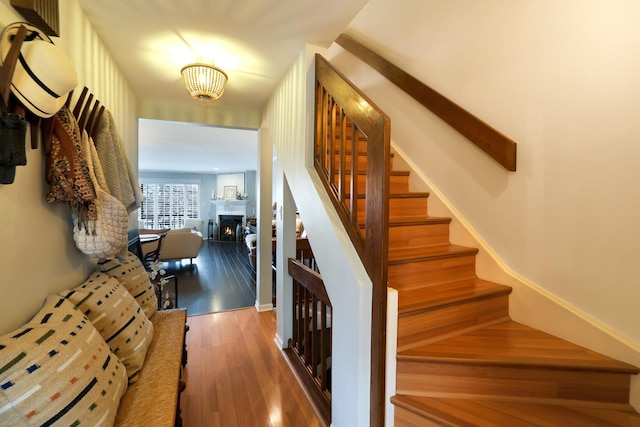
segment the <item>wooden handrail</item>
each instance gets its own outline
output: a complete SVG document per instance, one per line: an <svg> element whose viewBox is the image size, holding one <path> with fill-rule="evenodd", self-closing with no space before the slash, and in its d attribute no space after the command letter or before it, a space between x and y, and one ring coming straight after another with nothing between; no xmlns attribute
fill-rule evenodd
<svg viewBox="0 0 640 427"><path fill-rule="evenodd" d="M345 34L341 34L336 41L341 46L366 63L439 117L464 136L508 170L516 171L516 160L517 144L512 140L467 111L406 72L364 46Z"/></svg>
<svg viewBox="0 0 640 427"><path fill-rule="evenodd" d="M388 117L325 59L316 54L316 127L314 160L315 168L372 282L371 365L370 426L384 426L384 413L387 295L387 275L390 165L390 122ZM360 156L366 156L366 165L358 161ZM360 202L365 204L365 210L356 208Z"/></svg>

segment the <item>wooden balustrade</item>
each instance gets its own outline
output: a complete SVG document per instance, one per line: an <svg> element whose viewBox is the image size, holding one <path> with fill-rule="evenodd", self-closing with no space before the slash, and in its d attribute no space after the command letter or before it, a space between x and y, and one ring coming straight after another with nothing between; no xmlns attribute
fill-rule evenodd
<svg viewBox="0 0 640 427"><path fill-rule="evenodd" d="M390 119L327 61L321 55L316 55L316 126L314 159L315 167L354 246L372 282L371 371L370 426L384 425L384 392L386 333L386 314L389 202L390 162ZM359 204L364 204L364 209L359 208Z"/></svg>
<svg viewBox="0 0 640 427"><path fill-rule="evenodd" d="M320 274L307 266L300 261L290 258L288 264L288 273L293 279L293 303L292 308L293 327L292 336L285 351L291 362L319 410L321 416L328 426L331 422L331 365L332 345L331 326L332 306Z"/></svg>

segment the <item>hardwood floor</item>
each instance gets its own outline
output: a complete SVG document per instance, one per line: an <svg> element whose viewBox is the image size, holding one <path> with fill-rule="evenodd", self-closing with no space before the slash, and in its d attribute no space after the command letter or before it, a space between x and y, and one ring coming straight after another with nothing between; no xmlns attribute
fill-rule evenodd
<svg viewBox="0 0 640 427"><path fill-rule="evenodd" d="M275 334L275 312L257 312L253 307L223 312L188 317L189 331L186 338L189 360L183 374L187 386L182 395L181 404L184 425L190 427L261 427L265 426L280 427L318 427L323 425L289 365L284 355L273 342Z"/></svg>
<svg viewBox="0 0 640 427"><path fill-rule="evenodd" d="M163 263L168 274L176 274L179 284L179 306L187 309L190 330L186 338L189 361L182 374L187 386L182 395L181 404L184 425L190 427L260 427L264 426L281 427L324 427L283 354L274 343L276 324L274 312L258 313L255 309L255 271L250 267L244 244L232 242L206 241L192 267L187 260Z"/></svg>
<svg viewBox="0 0 640 427"><path fill-rule="evenodd" d="M179 307L187 309L188 315L216 312L254 306L256 298L256 285L255 272L249 262L246 248L242 243L214 241L206 241L199 253L198 257L193 260L193 266L189 264L189 259L162 263L168 274L177 275L179 286L178 299Z"/></svg>

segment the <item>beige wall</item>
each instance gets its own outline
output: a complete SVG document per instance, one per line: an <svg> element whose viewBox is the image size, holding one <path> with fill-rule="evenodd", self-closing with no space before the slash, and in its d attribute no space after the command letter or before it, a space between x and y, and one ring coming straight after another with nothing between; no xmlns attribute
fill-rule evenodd
<svg viewBox="0 0 640 427"><path fill-rule="evenodd" d="M640 128L636 125L640 112L639 57L640 29L640 3L634 0L489 1L452 0L394 1L370 0L345 31L516 141L518 145L518 172L510 173L362 63L335 45L327 52L332 62L391 116L392 140L410 162L486 247L486 252L496 256L508 283L515 286L512 304L514 317L632 363L640 365L640 287L636 245L640 238L640 171ZM634 404L640 408L640 381L634 379Z"/></svg>
<svg viewBox="0 0 640 427"><path fill-rule="evenodd" d="M27 165L17 168L15 182L10 185L0 185L0 325L0 335L15 328L31 317L41 306L47 295L79 284L87 277L93 266L92 261L77 250L72 239L71 221L69 208L59 205L49 205L45 199L47 187L44 177L44 151L41 145L37 150L27 149ZM137 126L135 98L75 0L60 1L60 37L53 39L55 44L66 52L76 67L80 81L72 103L73 107L82 87L87 86L113 115L125 143L130 161L137 169ZM0 0L0 27L23 19L10 5L10 0Z"/></svg>

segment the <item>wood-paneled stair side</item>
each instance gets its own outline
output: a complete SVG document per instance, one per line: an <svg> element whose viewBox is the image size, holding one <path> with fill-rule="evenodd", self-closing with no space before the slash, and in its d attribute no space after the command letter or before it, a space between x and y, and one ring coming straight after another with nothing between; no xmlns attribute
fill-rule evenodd
<svg viewBox="0 0 640 427"><path fill-rule="evenodd" d="M603 426L607 425L640 426L640 416L629 404L630 376L639 373L639 369L513 321L509 318L509 287L478 278L475 266L477 249L451 244L449 233L450 218L429 217L428 212L428 193L411 192L409 188L409 172L392 170L390 181L389 255L388 276L389 286L398 290L399 309L396 395L391 399L395 406L395 426L558 426L562 425ZM358 159L358 188L366 188L366 164ZM360 145L358 156L367 154ZM364 219L363 209L357 217ZM365 204L358 201L359 210Z"/></svg>

